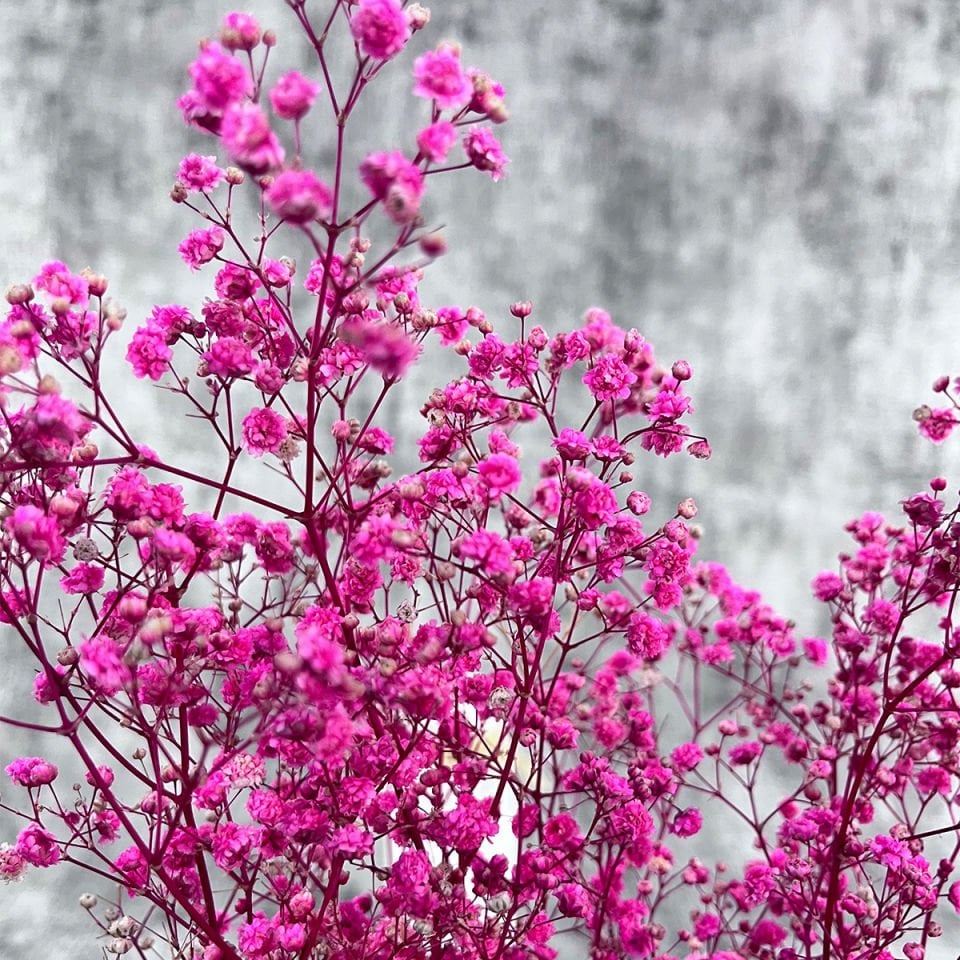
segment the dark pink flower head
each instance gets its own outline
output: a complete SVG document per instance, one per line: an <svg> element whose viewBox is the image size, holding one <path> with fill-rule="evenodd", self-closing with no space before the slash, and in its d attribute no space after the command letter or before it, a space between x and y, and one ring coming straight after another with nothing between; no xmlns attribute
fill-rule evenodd
<svg viewBox="0 0 960 960"><path fill-rule="evenodd" d="M254 408L243 420L242 428L243 444L248 453L255 457L259 457L266 453L277 453L288 434L286 420L280 413L268 408Z"/></svg>
<svg viewBox="0 0 960 960"><path fill-rule="evenodd" d="M414 74L415 80L414 95L433 100L441 110L458 110L470 103L473 96L473 83L462 67L458 48L449 44L441 44L436 50L425 53L416 60L414 66Z"/></svg>
<svg viewBox="0 0 960 960"><path fill-rule="evenodd" d="M30 824L17 836L16 849L19 855L28 863L37 867L50 867L59 862L61 858L59 843L54 835L36 824Z"/></svg>
<svg viewBox="0 0 960 960"><path fill-rule="evenodd" d="M53 764L39 757L23 757L14 761L5 768L7 775L17 784L27 787L35 787L51 783L55 780L58 774L58 768Z"/></svg>
<svg viewBox="0 0 960 960"><path fill-rule="evenodd" d="M637 381L637 375L630 371L618 355L611 353L602 354L595 362L594 366L581 378L597 401L601 402L629 398L631 385Z"/></svg>
<svg viewBox="0 0 960 960"><path fill-rule="evenodd" d="M66 265L59 261L52 261L42 265L40 272L33 280L33 286L39 291L43 292L53 299L65 300L74 305L86 306L89 296L89 285L87 280L80 276L72 274Z"/></svg>
<svg viewBox="0 0 960 960"><path fill-rule="evenodd" d="M921 434L935 444L943 443L949 436L957 424L957 420L953 410L949 408L930 409L928 414L918 421L918 427Z"/></svg>
<svg viewBox="0 0 960 960"><path fill-rule="evenodd" d="M278 175L265 193L267 203L278 216L293 223L307 223L315 220L328 218L332 210L333 197L330 188L310 170L287 170Z"/></svg>
<svg viewBox="0 0 960 960"><path fill-rule="evenodd" d="M494 453L479 463L477 468L484 487L491 499L496 499L505 493L512 493L519 487L521 480L521 470L516 458L504 453Z"/></svg>
<svg viewBox="0 0 960 960"><path fill-rule="evenodd" d="M464 138L463 146L469 162L478 170L489 173L494 182L502 179L504 168L510 159L504 154L499 142L490 129L485 127L471 128Z"/></svg>
<svg viewBox="0 0 960 960"><path fill-rule="evenodd" d="M215 156L203 156L195 154L190 154L181 161L178 170L177 179L190 191L208 193L225 179L225 172L217 165Z"/></svg>
<svg viewBox="0 0 960 960"><path fill-rule="evenodd" d="M225 147L236 164L254 175L261 175L282 165L285 154L264 113L258 105L250 102L232 104L224 115L219 134Z"/></svg>
<svg viewBox="0 0 960 960"><path fill-rule="evenodd" d="M191 270L197 270L203 265L213 260L223 247L226 237L225 232L219 227L215 226L205 229L194 230L182 241L178 248L181 257Z"/></svg>
<svg viewBox="0 0 960 960"><path fill-rule="evenodd" d="M232 12L225 15L224 20L220 33L220 41L226 49L251 51L261 40L262 33L259 23L251 14L236 12Z"/></svg>
<svg viewBox="0 0 960 960"><path fill-rule="evenodd" d="M32 505L23 505L15 508L11 516L7 518L5 526L23 550L36 560L46 563L55 563L63 558L66 545L55 518L46 516L40 508Z"/></svg>
<svg viewBox="0 0 960 960"><path fill-rule="evenodd" d="M210 111L222 113L227 107L240 101L251 95L253 91L253 85L248 68L244 62L228 53L217 43L211 42L204 45L199 56L188 69L194 85L193 89L198 103Z"/></svg>
<svg viewBox="0 0 960 960"><path fill-rule="evenodd" d="M424 191L424 183L422 171L399 151L369 154L360 165L360 177L375 198L382 201L388 215L395 222L401 224L410 222L417 216Z"/></svg>
<svg viewBox="0 0 960 960"><path fill-rule="evenodd" d="M302 118L310 109L319 91L319 85L297 71L290 71L280 76L268 95L275 114L283 119L294 120Z"/></svg>
<svg viewBox="0 0 960 960"><path fill-rule="evenodd" d="M356 11L351 18L350 23L351 31L363 54L378 60L388 60L400 53L411 35L410 27L399 0L360 0Z"/></svg>
<svg viewBox="0 0 960 960"><path fill-rule="evenodd" d="M441 121L430 125L420 131L417 135L417 144L420 152L433 162L440 162L444 161L457 139L457 130L453 123Z"/></svg>
<svg viewBox="0 0 960 960"><path fill-rule="evenodd" d="M420 354L420 345L409 337L401 325L396 323L372 320L358 315L344 323L340 329L340 338L347 343L356 346L363 355L365 361L386 379L400 379Z"/></svg>

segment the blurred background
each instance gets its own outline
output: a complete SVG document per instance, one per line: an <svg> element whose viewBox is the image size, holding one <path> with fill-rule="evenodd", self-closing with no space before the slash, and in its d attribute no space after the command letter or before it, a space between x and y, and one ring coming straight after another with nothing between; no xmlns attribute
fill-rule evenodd
<svg viewBox="0 0 960 960"><path fill-rule="evenodd" d="M410 148L428 107L408 94L413 56L442 39L460 40L465 63L483 68L506 87L511 122L497 131L512 162L499 185L472 171L431 181L424 210L430 222L445 224L450 252L428 272L422 293L428 305L478 305L497 322L515 299L532 299L535 319L551 333L572 327L590 305L604 306L621 325L640 329L666 365L682 357L693 365L694 429L710 437L712 460L639 458L636 479L665 514L690 495L700 506L701 556L725 562L742 584L758 588L806 634L824 628L807 585L845 546L842 523L870 508L896 516L897 502L942 472L956 489L960 446L933 447L918 436L910 411L935 400L928 387L940 373L960 373L957 315L960 307L960 7L945 0L586 0L437 0L430 26L373 87L354 133L356 150ZM200 306L213 274L190 274L175 247L197 222L167 198L179 160L186 152L212 153L213 141L185 128L174 106L199 37L216 34L225 0L51 0L43 6L0 0L5 55L0 61L0 278L2 285L31 279L42 261L61 258L76 270L88 265L110 278L110 293L128 307L130 332L157 302ZM0 960L51 956L86 960L100 955L76 900L78 878L53 871L0 891ZM274 65L310 67L290 10L276 0L241 5L279 33ZM157 394L148 388L129 392L130 409L149 432L169 427L157 414ZM395 416L401 429L407 405L412 437L419 405L435 383L408 380ZM322 175L329 131L319 128L304 157ZM0 683L0 706L25 694L12 668ZM3 759L43 748L1 739ZM200 450L203 437L184 434L176 442Z"/></svg>

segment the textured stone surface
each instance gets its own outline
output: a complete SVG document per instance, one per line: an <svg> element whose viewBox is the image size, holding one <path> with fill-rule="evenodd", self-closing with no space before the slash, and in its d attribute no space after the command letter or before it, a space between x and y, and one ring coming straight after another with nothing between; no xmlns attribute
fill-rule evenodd
<svg viewBox="0 0 960 960"><path fill-rule="evenodd" d="M665 508L685 495L697 497L704 529L703 555L725 560L743 582L761 588L810 631L818 622L806 586L842 545L841 523L867 508L888 510L934 473L954 470L958 454L921 445L909 417L938 373L960 371L955 321L960 303L960 100L960 15L951 3L850 0L593 0L583 3L452 0L437 3L431 38L459 37L468 62L484 67L506 84L513 122L501 131L512 163L508 180L495 186L472 174L436 187L426 211L447 225L452 251L427 283L429 302L476 304L500 317L511 300L530 298L548 331L569 326L590 304L604 305L619 322L641 329L666 363L683 356L694 365L698 423L716 450L711 463L638 461L637 479ZM206 279L188 274L174 248L193 223L165 197L181 153L210 145L183 129L173 107L198 35L216 30L221 0L127 0L122 4L56 0L40 5L0 0L5 56L0 59L0 271L4 283L30 277L39 261L53 256L104 272L136 322L154 302L200 303ZM65 939L77 930L76 881L51 875L0 893L0 960L46 956L95 957L97 948ZM403 146L400 131L425 109L408 99L408 108L357 132L356 151ZM282 4L244 4L280 31L284 62L296 41ZM431 384L416 382L404 387L412 411ZM136 410L146 424L157 416L149 395ZM28 914L44 925L39 943L22 919ZM399 102L373 89L371 107ZM321 159L329 150L321 135L313 145Z"/></svg>

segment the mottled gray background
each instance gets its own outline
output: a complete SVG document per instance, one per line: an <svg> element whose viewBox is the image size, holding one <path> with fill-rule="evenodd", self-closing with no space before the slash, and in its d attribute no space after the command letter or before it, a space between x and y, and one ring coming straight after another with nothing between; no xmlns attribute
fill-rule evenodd
<svg viewBox="0 0 960 960"><path fill-rule="evenodd" d="M922 444L909 417L937 374L960 371L956 326L960 297L960 98L960 6L953 0L573 0L441 0L416 48L446 37L463 41L465 61L485 68L506 85L512 122L499 131L513 161L503 184L472 174L432 193L426 212L447 228L452 252L435 268L426 290L432 303L476 304L498 317L514 299L530 298L547 330L567 329L590 304L604 305L622 325L639 327L666 363L683 356L693 364L698 427L710 437L716 454L711 462L640 460L638 481L665 505L692 494L701 506L704 555L726 561L740 581L759 588L810 632L819 623L806 586L843 546L842 522L868 508L895 511L897 501L940 471L956 477L957 450ZM0 281L28 280L42 260L54 257L102 271L137 322L156 301L200 305L207 278L189 274L176 255L176 243L196 223L165 198L179 159L188 149L206 153L213 143L185 130L173 106L198 37L215 31L225 5L221 0L51 0L42 4L0 0L4 55L0 59ZM0 891L0 960L95 957L74 897L83 881L53 873ZM368 148L410 146L400 131L423 122L425 106L408 98L409 110L366 125L360 140ZM280 33L277 63L303 55L290 15L281 3L244 4ZM154 415L150 391L139 391L128 401L146 423ZM410 406L418 405L431 383L408 384ZM375 108L399 102L385 89L370 96ZM409 82L403 67L393 73L400 88Z"/></svg>

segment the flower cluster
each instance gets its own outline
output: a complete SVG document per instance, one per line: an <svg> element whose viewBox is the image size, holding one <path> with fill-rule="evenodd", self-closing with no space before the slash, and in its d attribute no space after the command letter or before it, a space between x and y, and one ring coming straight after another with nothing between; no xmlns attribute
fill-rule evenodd
<svg viewBox="0 0 960 960"><path fill-rule="evenodd" d="M527 300L492 318L475 306L429 306L420 298L424 269L444 248L422 213L430 175L472 167L500 180L507 159L488 125L507 120L503 88L444 43L412 60L412 94L428 103L407 144L384 144L350 170L342 137L327 170L304 166L300 130L325 110L342 131L359 96L430 21L423 6L391 0L334 1L327 17L290 3L318 60L312 77L290 70L268 85L268 55L278 40L249 14L231 13L191 66L182 116L215 144L180 161L171 198L203 220L179 246L189 269L210 271L212 294L199 309L161 304L136 327L125 351L134 378L153 380L209 432L203 473L140 444L100 371L124 312L105 298L106 279L53 261L9 292L0 334L3 422L0 438L0 619L36 660L33 697L43 719L3 719L68 741L76 778L41 756L10 758L2 805L23 827L0 848L0 876L7 882L65 861L114 880L116 903L81 897L115 955L156 945L206 960L423 960L553 960L564 948L595 959L704 960L921 957L960 907L956 834L960 743L953 610L960 584L960 522L940 480L904 502L898 525L868 513L848 526L855 546L812 584L831 616L831 637L797 637L794 625L698 553L697 505L687 497L665 511L638 487L639 457L710 456L707 440L691 432L690 363L659 364L651 343L595 306L568 330L547 332ZM420 404L420 434L407 456L384 425L398 382L420 363L449 374ZM953 409L918 411L921 432L938 443L953 429ZM326 41L342 29L353 75L340 89ZM731 823L730 857L719 851L710 817ZM254 243L237 226L247 208L260 210ZM297 244L311 252L298 275Z"/></svg>

